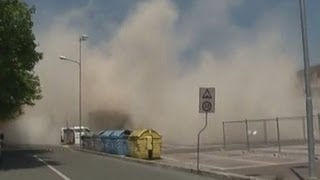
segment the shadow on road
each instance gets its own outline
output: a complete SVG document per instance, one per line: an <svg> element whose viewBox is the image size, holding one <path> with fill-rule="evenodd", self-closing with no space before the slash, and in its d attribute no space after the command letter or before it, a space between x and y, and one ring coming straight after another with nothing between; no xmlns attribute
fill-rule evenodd
<svg viewBox="0 0 320 180"><path fill-rule="evenodd" d="M0 171L4 171L22 169L36 168L44 166L46 166L45 164L36 159L33 155L36 155L42 158L46 162L51 165L54 166L60 165L61 164L57 162L46 158L46 154L51 153L51 152L45 149L38 148L24 147L8 147L8 146L4 148L2 162L1 160L0 167Z"/></svg>

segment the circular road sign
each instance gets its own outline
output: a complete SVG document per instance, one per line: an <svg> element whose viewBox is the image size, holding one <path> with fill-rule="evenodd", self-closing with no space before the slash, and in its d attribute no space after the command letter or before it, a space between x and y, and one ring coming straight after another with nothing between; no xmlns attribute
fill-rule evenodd
<svg viewBox="0 0 320 180"><path fill-rule="evenodd" d="M203 101L202 108L205 112L209 112L212 108L212 106L211 102L205 101L204 103Z"/></svg>

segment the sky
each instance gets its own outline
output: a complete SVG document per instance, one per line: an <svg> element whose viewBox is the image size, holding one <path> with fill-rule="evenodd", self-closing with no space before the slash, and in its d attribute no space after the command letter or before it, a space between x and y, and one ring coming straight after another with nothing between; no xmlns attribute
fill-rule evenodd
<svg viewBox="0 0 320 180"><path fill-rule="evenodd" d="M132 12L138 3L146 0L123 0L119 1L113 0L108 1L100 0L71 0L67 1L57 0L56 1L46 0L41 1L35 0L25 0L28 4L36 6L38 12L34 15L35 31L38 32L44 29L54 22L56 18L69 14L74 11L74 15L69 16L68 24L74 27L79 28L86 27L87 33L90 34L90 43L95 44L100 43L101 36L111 36L112 28L122 23L130 12ZM298 42L300 34L298 0L263 0L259 1L253 0L240 0L228 9L228 15L233 24L245 30L249 30L254 26L259 23L260 19L270 13L274 13L275 8L283 12L276 18L287 18L291 23L286 24L291 32L282 32L285 34L294 34L296 39L296 43L301 43ZM187 57L194 57L198 50L209 45L212 51L219 48L222 43L232 43L223 37L230 35L225 32L216 32L215 28L210 23L210 13L202 14L202 21L207 22L203 27L198 27L198 31L202 34L197 36L192 48L184 50ZM306 0L310 52L311 56L310 60L312 65L320 63L320 51L317 50L320 45L319 40L320 23L317 18L319 15L318 7L320 7L320 2L316 0ZM195 2L191 0L172 0L179 12L179 19L177 23L181 26L177 25L177 31L184 31L180 29L193 11L196 7ZM80 19L75 11L85 11ZM212 5L221 0L214 0L210 3ZM210 2L210 0L199 0L203 2ZM212 10L215 7L205 7ZM188 59L192 62L192 58ZM110 34L107 33L110 29Z"/></svg>
<svg viewBox="0 0 320 180"><path fill-rule="evenodd" d="M38 50L44 53L44 59L36 66L36 72L40 77L43 94L43 99L36 102L36 106L25 108L26 114L10 127L21 133L21 137L24 141L58 143L59 128L67 123L78 124L78 66L58 60L60 54L77 61L79 50L79 36L86 33L90 38L82 44L83 82L83 124L88 125L90 121L90 113L101 110L108 112L120 112L130 117L130 128L153 128L159 131L167 141L190 144L195 142L195 137L202 124L203 114L198 113L198 101L199 87L216 87L216 113L209 116L211 120L204 136L206 142L221 142L221 125L223 121L304 115L303 87L296 77L297 73L302 67L302 55L298 0L138 0L71 0L67 1L27 0L28 4L36 6L37 10L34 16L34 32L39 45ZM317 47L320 47L320 22L318 21L320 2L316 0L307 0L310 58L311 64L318 64L320 55ZM230 138L238 138L241 128L231 128ZM314 100L315 109L320 113L320 100ZM292 137L298 133L281 134L281 138ZM49 132L56 135L48 137L39 135ZM293 123L285 125L296 129Z"/></svg>

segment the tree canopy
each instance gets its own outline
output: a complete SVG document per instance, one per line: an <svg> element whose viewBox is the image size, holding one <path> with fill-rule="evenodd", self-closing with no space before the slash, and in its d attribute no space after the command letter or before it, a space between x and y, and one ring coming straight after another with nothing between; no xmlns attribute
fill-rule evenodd
<svg viewBox="0 0 320 180"><path fill-rule="evenodd" d="M39 77L35 74L34 69L35 65L42 59L42 53L36 51L37 46L32 28L33 27L32 16L35 12L35 7L29 7L26 3L19 0L0 0L0 121L14 119L23 113L23 107L27 105L34 105L36 100L41 99L41 90Z"/></svg>

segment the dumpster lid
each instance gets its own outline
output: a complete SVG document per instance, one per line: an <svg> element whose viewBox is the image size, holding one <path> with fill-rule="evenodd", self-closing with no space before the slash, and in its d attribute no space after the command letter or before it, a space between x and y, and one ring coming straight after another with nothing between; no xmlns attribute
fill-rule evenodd
<svg viewBox="0 0 320 180"><path fill-rule="evenodd" d="M102 135L105 131L106 130L104 130L94 133L92 131L91 136L93 137L97 137Z"/></svg>
<svg viewBox="0 0 320 180"><path fill-rule="evenodd" d="M132 138L137 138L141 137L144 133L148 133L152 134L153 138L161 138L161 135L156 131L152 129L137 129L133 131L129 137Z"/></svg>
<svg viewBox="0 0 320 180"><path fill-rule="evenodd" d="M107 130L102 130L98 132L97 135L101 135Z"/></svg>
<svg viewBox="0 0 320 180"><path fill-rule="evenodd" d="M101 134L99 135L102 137L110 137L114 131L115 130L106 130Z"/></svg>
<svg viewBox="0 0 320 180"><path fill-rule="evenodd" d="M131 132L130 130L117 130L113 131L113 133L109 136L112 137L121 137L128 136L132 133Z"/></svg>

